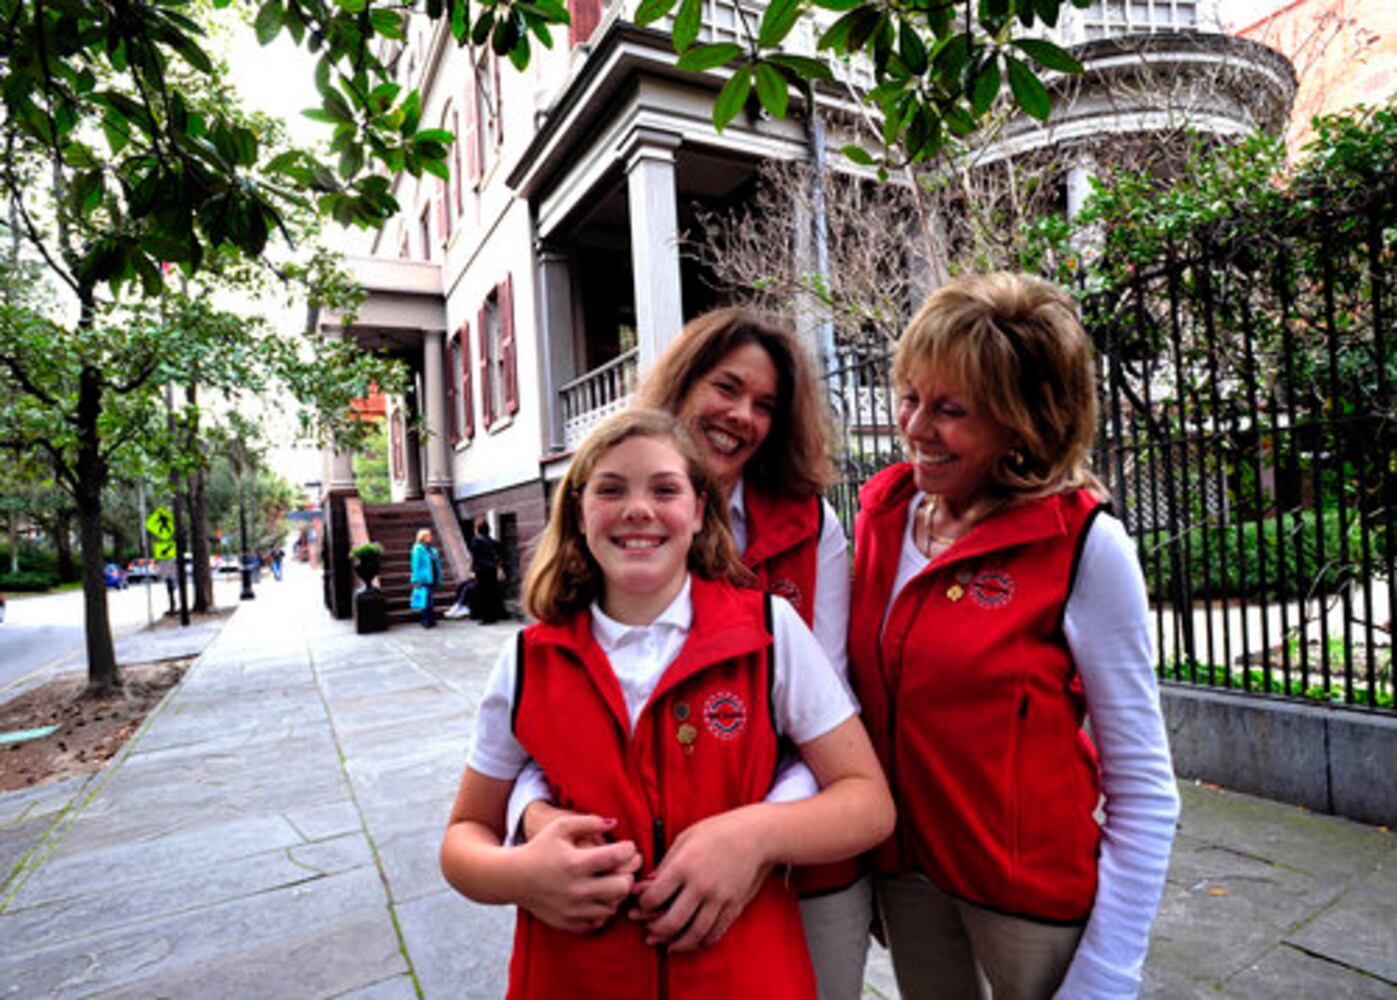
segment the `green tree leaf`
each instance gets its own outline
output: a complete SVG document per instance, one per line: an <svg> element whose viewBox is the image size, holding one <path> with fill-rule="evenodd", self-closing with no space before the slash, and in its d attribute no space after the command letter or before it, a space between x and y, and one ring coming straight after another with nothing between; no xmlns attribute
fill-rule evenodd
<svg viewBox="0 0 1397 1000"><path fill-rule="evenodd" d="M697 39L701 25L701 0L682 0L673 26L672 41L674 50L681 53L690 48Z"/></svg>
<svg viewBox="0 0 1397 1000"><path fill-rule="evenodd" d="M799 19L802 9L801 0L773 0L767 6L760 23L758 34L758 45L763 48L775 48L783 42Z"/></svg>
<svg viewBox="0 0 1397 1000"><path fill-rule="evenodd" d="M1011 56L1005 56L1011 90L1017 103L1026 114L1040 121L1046 121L1051 112L1051 99L1045 87L1033 72L1022 62Z"/></svg>
<svg viewBox="0 0 1397 1000"><path fill-rule="evenodd" d="M678 0L642 0L635 13L635 24L642 26L646 26L668 15Z"/></svg>
<svg viewBox="0 0 1397 1000"><path fill-rule="evenodd" d="M1083 71L1082 64L1070 54L1052 42L1042 39L1021 38L1012 40L1010 44L1018 48L1037 63L1045 68L1068 74L1077 74Z"/></svg>
<svg viewBox="0 0 1397 1000"><path fill-rule="evenodd" d="M254 22L254 27L257 39L261 45L265 46L271 43L280 31L282 23L282 0L266 0L259 9Z"/></svg>
<svg viewBox="0 0 1397 1000"><path fill-rule="evenodd" d="M712 119L717 130L721 132L743 108L751 91L752 81L750 66L740 65L734 71L732 76L721 90L715 102L712 114Z"/></svg>
<svg viewBox="0 0 1397 1000"><path fill-rule="evenodd" d="M697 72L704 72L725 65L742 54L743 50L741 46L731 43L699 45L685 52L676 62L676 67L684 71Z"/></svg>
<svg viewBox="0 0 1397 1000"><path fill-rule="evenodd" d="M789 101L789 92L786 80L778 70L765 63L757 63L754 69L756 91L761 104L775 119L784 119Z"/></svg>

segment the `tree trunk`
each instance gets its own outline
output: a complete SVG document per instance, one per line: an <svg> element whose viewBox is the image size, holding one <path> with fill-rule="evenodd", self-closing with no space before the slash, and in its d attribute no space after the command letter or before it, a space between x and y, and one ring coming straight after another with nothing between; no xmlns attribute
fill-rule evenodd
<svg viewBox="0 0 1397 1000"><path fill-rule="evenodd" d="M204 614L213 608L213 583L208 540L206 483L204 466L201 461L192 471L188 479L186 508L189 513L191 546L193 565L193 611ZM186 447L192 455L198 447L197 400L197 385L191 382L186 388L186 398L191 415L184 439Z"/></svg>
<svg viewBox="0 0 1397 1000"><path fill-rule="evenodd" d="M210 611L214 605L210 547L208 541L207 516L207 500L204 470L200 468L193 471L189 478L189 484L187 508L190 514L190 531L193 566L194 597L193 610L201 613Z"/></svg>
<svg viewBox="0 0 1397 1000"><path fill-rule="evenodd" d="M107 465L101 454L98 422L101 400L100 372L90 365L84 365L79 377L78 418L77 504L79 517L88 676L87 694L103 694L120 686L120 680L109 623L102 548L102 491L107 479Z"/></svg>
<svg viewBox="0 0 1397 1000"><path fill-rule="evenodd" d="M58 575L61 582L71 582L79 577L73 559L71 539L71 513L65 509L55 513L54 522L53 541L56 553Z"/></svg>

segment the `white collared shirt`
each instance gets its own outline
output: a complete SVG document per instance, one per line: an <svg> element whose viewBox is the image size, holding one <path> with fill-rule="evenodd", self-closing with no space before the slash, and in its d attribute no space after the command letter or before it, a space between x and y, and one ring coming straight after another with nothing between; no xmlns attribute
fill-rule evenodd
<svg viewBox="0 0 1397 1000"><path fill-rule="evenodd" d="M830 666L820 646L797 612L783 598L772 599L772 624L775 649L771 698L773 717L778 731L800 745L824 735L854 715L857 709L845 685ZM648 625L627 625L610 618L594 604L591 609L591 631L615 672L626 700L632 729L663 675L679 653L691 629L693 614L689 579L671 604ZM468 766L486 776L503 780L515 779L531 760L515 738L511 725L517 667L514 641L504 647L488 681L478 714ZM514 829L518 818L511 809L508 829Z"/></svg>

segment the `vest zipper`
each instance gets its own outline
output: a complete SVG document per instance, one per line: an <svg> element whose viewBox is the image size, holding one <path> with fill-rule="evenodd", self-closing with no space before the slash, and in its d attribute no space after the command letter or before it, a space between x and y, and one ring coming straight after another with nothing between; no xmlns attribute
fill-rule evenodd
<svg viewBox="0 0 1397 1000"><path fill-rule="evenodd" d="M665 760L666 744L662 734L662 726L657 722L654 727L655 739L656 792L655 817L652 824L652 845L653 869L658 869L664 858L667 846L664 820L666 792L665 785ZM657 949L657 1000L667 1000L669 993L668 989L667 950L664 945ZM657 706L654 711L659 719L667 718Z"/></svg>
<svg viewBox="0 0 1397 1000"><path fill-rule="evenodd" d="M1010 770L1008 787L1010 816L1010 892L1016 896L1020 887L1021 877L1019 861L1021 833L1020 827L1021 795L1020 783L1023 779L1024 771L1020 764L1023 731L1029 711L1029 694L1026 690L1021 693L1017 716L1012 732L1012 741L1009 764Z"/></svg>

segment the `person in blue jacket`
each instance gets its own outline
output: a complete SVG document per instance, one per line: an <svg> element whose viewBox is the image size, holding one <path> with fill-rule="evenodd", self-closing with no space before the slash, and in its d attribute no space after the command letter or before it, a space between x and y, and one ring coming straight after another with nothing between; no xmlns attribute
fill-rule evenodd
<svg viewBox="0 0 1397 1000"><path fill-rule="evenodd" d="M411 570L410 581L413 585L410 607L421 612L421 623L424 628L434 628L433 590L441 581L441 565L439 553L432 544L433 536L429 527L418 530L411 554Z"/></svg>

